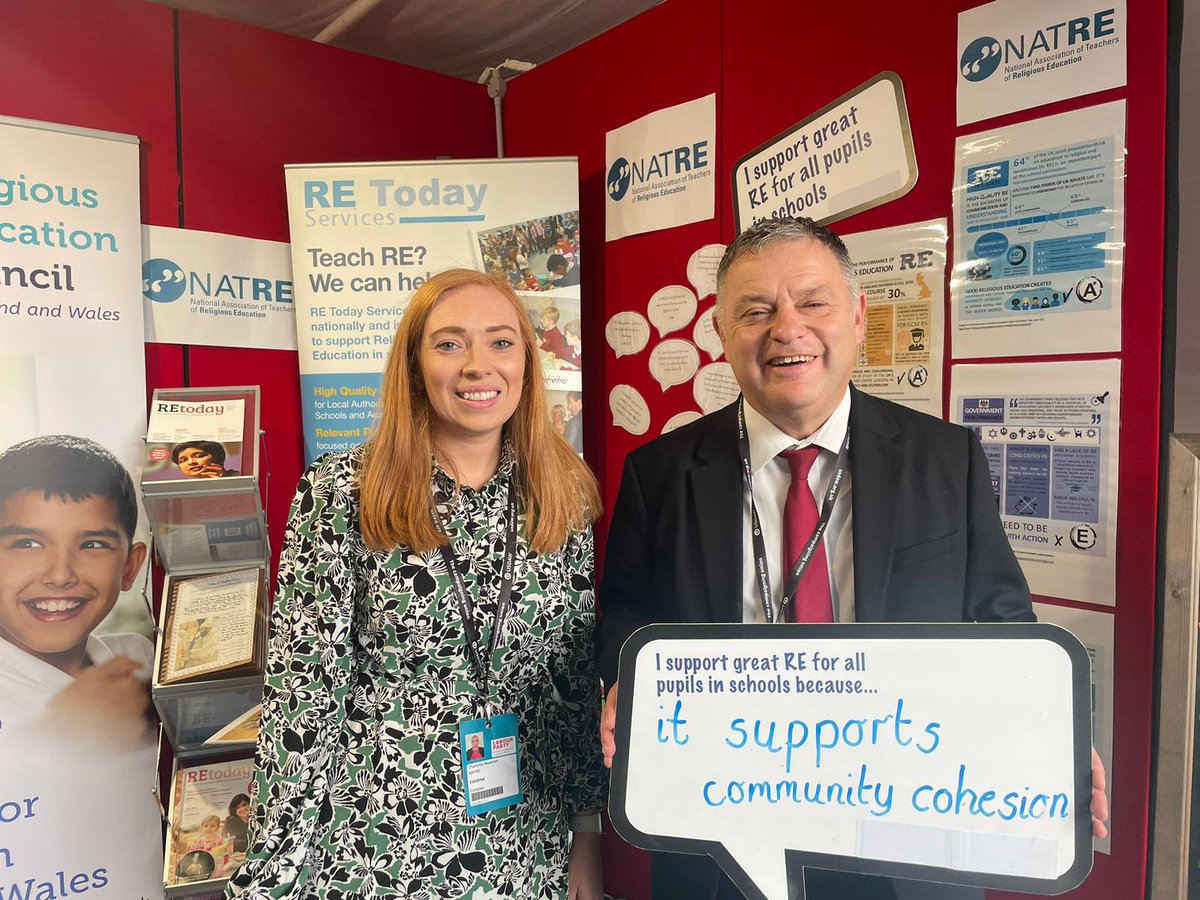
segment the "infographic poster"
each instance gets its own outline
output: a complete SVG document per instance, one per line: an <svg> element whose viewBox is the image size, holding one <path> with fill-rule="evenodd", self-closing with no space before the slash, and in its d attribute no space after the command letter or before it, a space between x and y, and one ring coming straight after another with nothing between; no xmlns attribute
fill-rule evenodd
<svg viewBox="0 0 1200 900"><path fill-rule="evenodd" d="M842 236L854 264L859 288L866 298L866 338L859 348L859 359L852 376L855 386L872 395L885 398L940 418L942 414L942 384L947 224L945 218L868 232Z"/></svg>
<svg viewBox="0 0 1200 900"><path fill-rule="evenodd" d="M141 596L149 566L135 487L144 446L146 398L140 277L139 145L134 137L0 117L0 392L0 897L56 898L85 893L100 900L161 896L161 822L155 799L157 732L150 727L151 623Z"/></svg>
<svg viewBox="0 0 1200 900"><path fill-rule="evenodd" d="M306 459L349 448L371 437L382 373L399 320L413 292L435 273L454 267L476 268L507 280L521 297L535 334L555 427L568 439L570 420L582 415L582 327L577 161L573 158L293 165L286 169Z"/></svg>
<svg viewBox="0 0 1200 900"><path fill-rule="evenodd" d="M1120 431L1120 363L1118 359L1008 365L962 365L951 367L951 420L975 430L985 450L1003 526L1034 594L1098 604L1115 605L1117 483Z"/></svg>
<svg viewBox="0 0 1200 900"><path fill-rule="evenodd" d="M951 282L954 358L970 358L1120 351L1124 243L1125 103L1121 101L958 138L956 144L954 202L955 256Z"/></svg>

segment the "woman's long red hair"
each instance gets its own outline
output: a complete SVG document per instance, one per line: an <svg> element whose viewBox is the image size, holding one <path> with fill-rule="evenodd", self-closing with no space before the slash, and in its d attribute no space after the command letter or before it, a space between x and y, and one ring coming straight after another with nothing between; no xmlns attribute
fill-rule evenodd
<svg viewBox="0 0 1200 900"><path fill-rule="evenodd" d="M471 284L494 288L511 303L517 312L525 360L524 382L518 406L505 428L505 436L513 445L517 462L517 484L526 518L526 536L533 551L543 553L559 549L571 532L590 524L600 513L599 491L592 472L564 439L553 430L535 337L526 309L508 284L473 269L451 269L433 276L417 289L404 313L392 345L383 380L375 431L366 446L360 477L360 531L367 546L376 551L403 545L423 554L447 542L448 537L436 527L431 516L431 463L436 448L432 437L433 414L420 370L426 324L435 305L446 293Z"/></svg>

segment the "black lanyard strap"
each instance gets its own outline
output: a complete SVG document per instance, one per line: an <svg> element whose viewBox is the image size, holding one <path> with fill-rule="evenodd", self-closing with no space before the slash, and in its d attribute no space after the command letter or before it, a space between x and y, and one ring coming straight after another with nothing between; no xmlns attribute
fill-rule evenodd
<svg viewBox="0 0 1200 900"><path fill-rule="evenodd" d="M478 678L477 686L485 709L485 716L490 722L491 716L489 692L496 650L499 645L512 606L511 599L515 568L518 515L517 493L514 487L515 473L509 476L507 491L507 509L505 531L505 549L502 566L502 579L497 598L495 615L488 644L486 661L481 655L479 630L474 617L474 604L450 543L440 546L439 551L450 574L452 591L455 596L463 624L465 640ZM450 534L436 502L433 505L433 515L443 532Z"/></svg>
<svg viewBox="0 0 1200 900"><path fill-rule="evenodd" d="M783 618L786 607L793 600L802 578L828 526L835 502L840 492L849 464L850 435L848 426L838 458L835 473L825 493L818 523L796 560L792 562L777 616L774 611L765 544L753 494L753 474L748 435L744 410L744 397L739 397L737 412L738 440L743 476L750 500L752 540L755 564L755 576L760 600L766 621L770 623Z"/></svg>

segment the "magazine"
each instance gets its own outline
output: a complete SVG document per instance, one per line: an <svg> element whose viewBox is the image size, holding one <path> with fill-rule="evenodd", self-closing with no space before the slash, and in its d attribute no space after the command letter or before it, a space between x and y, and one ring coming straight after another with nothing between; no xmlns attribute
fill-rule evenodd
<svg viewBox="0 0 1200 900"><path fill-rule="evenodd" d="M163 880L166 887L228 878L245 859L254 767L253 757L217 763L179 764L175 774L168 817L169 823Z"/></svg>
<svg viewBox="0 0 1200 900"><path fill-rule="evenodd" d="M142 476L143 481L165 481L221 478L238 476L246 469L242 464L246 405L246 399L202 399L191 401L156 398L151 407L147 437L147 447Z"/></svg>

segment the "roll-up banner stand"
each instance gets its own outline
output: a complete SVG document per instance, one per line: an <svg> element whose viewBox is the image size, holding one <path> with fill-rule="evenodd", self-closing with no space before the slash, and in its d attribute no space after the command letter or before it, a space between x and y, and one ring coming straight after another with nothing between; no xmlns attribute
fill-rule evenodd
<svg viewBox="0 0 1200 900"><path fill-rule="evenodd" d="M507 279L522 299L537 336L552 418L568 439L580 433L581 420L568 428L572 419L581 415L581 310L577 159L554 158L298 165L286 168L306 459L352 447L370 437L383 370L398 321L413 292L432 275L451 267L474 268Z"/></svg>
<svg viewBox="0 0 1200 900"><path fill-rule="evenodd" d="M157 734L149 725L150 621L142 595L148 570L146 539L134 491L145 431L145 382L140 278L139 145L133 137L0 116L0 761L0 896L130 898L161 896L162 825L155 797Z"/></svg>

